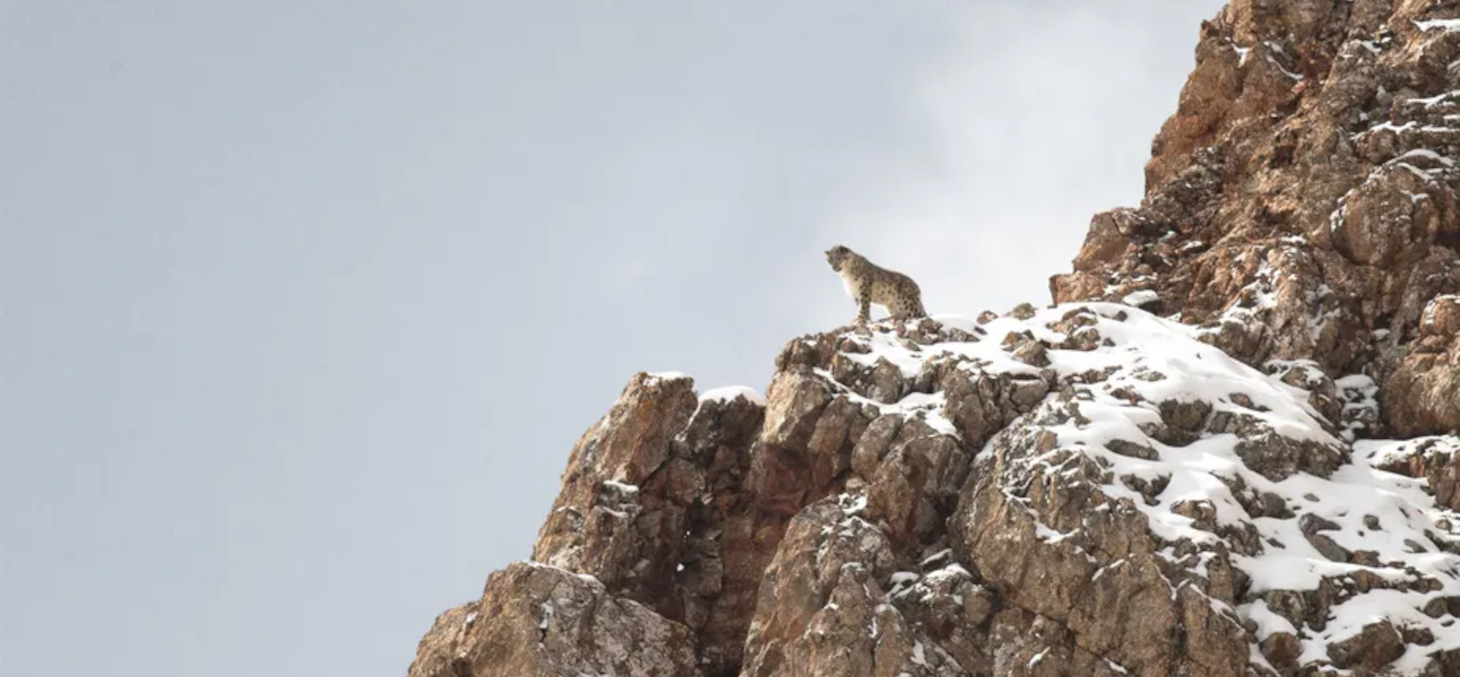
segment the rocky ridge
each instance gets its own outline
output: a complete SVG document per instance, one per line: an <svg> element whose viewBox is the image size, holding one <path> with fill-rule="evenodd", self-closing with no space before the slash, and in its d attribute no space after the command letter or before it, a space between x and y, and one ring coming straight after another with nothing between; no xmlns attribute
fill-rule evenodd
<svg viewBox="0 0 1460 677"><path fill-rule="evenodd" d="M608 414L578 441L530 560L490 575L482 598L442 613L421 643L410 677L525 675L878 675L1460 675L1460 271L1460 216L1455 212L1460 138L1460 2L1236 0L1202 28L1196 64L1177 111L1156 137L1142 205L1096 215L1071 273L1051 278L1054 307L841 329L788 342L765 395L741 387L696 393L692 379L678 374L635 375Z"/></svg>
<svg viewBox="0 0 1460 677"><path fill-rule="evenodd" d="M1314 359L1330 376L1365 372L1383 387L1383 425L1368 434L1408 436L1454 431L1460 424L1460 353L1453 340L1460 317L1460 222L1455 193L1460 178L1460 3L1445 1L1352 0L1343 2L1236 0L1202 28L1195 69L1183 90L1177 112L1158 132L1146 170L1147 194L1139 208L1113 210L1095 216L1071 273L1051 278L1054 301L1095 300L1126 301L1205 329L1209 341L1255 367L1271 359Z"/></svg>

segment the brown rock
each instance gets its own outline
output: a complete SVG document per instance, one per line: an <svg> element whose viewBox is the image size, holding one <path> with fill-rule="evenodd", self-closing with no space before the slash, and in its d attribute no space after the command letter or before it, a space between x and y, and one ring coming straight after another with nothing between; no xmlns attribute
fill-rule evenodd
<svg viewBox="0 0 1460 677"><path fill-rule="evenodd" d="M1190 326L1199 339L1268 374L1274 392L1298 395L1341 443L1289 436L1255 390L1215 396L1141 396L1130 380L1180 379L1181 375L1103 369L1064 375L1053 368L1115 344L1099 308L1075 308L1045 326L989 338L990 312L968 332L928 319L805 336L789 342L778 355L764 408L745 400L699 402L688 378L636 375L610 412L576 444L532 557L554 566L514 565L492 576L482 599L443 613L421 642L411 677L610 674L731 676L1180 675L1203 677L1263 675L1304 675L1334 668L1379 675L1408 648L1425 652L1432 675L1460 672L1460 652L1421 649L1438 641L1430 628L1379 622L1327 646L1332 665L1299 660L1339 604L1371 590L1439 591L1445 583L1405 572L1389 550L1355 546L1349 528L1308 511L1323 501L1264 488L1303 473L1325 479L1354 462L1363 437L1432 435L1385 459L1386 468L1423 479L1439 505L1460 510L1460 444L1442 434L1460 432L1460 101L1451 64L1460 59L1460 34L1425 22L1457 16L1448 3L1234 0L1199 32L1195 68L1153 146L1141 205L1096 214L1069 273L1050 278L1055 302L1126 300ZM1288 546L1256 526L1260 519L1295 520L1303 539L1329 561L1362 565L1322 579L1316 589L1251 591L1241 559ZM1234 444L1241 471L1214 476L1231 498L1172 497L1170 487L1191 491L1158 464L1221 442ZM936 343L997 340L1021 366L1016 376L948 349L912 375L874 351L876 333L913 355ZM1072 444L1067 432L1089 428L1109 403L1145 412L1111 441ZM1458 551L1448 519L1433 520L1434 531L1406 540L1411 551ZM1261 635L1242 609L1258 600L1297 629ZM1165 505L1194 529L1155 535L1146 512ZM1438 592L1421 610L1436 618L1460 614L1454 595ZM1367 515L1359 532L1406 528L1399 518ZM1027 321L1041 312L1026 302L1007 315Z"/></svg>
<svg viewBox="0 0 1460 677"><path fill-rule="evenodd" d="M1371 670L1379 669L1396 659L1405 652L1405 642L1400 632L1388 621L1366 625L1360 633L1346 640L1329 645L1328 652L1333 665L1340 668L1362 667Z"/></svg>
<svg viewBox="0 0 1460 677"><path fill-rule="evenodd" d="M1399 434L1406 437L1460 432L1460 387L1460 341L1456 341L1445 354L1412 353L1407 355L1382 389L1381 399L1387 423Z"/></svg>
<svg viewBox="0 0 1460 677"><path fill-rule="evenodd" d="M479 617L479 602L472 601L450 609L438 616L430 629L419 643L416 657L408 670L408 677L453 677L470 672L470 662L467 656L466 646L469 642L471 626Z"/></svg>
<svg viewBox="0 0 1460 677"><path fill-rule="evenodd" d="M1315 360L1331 378L1367 370L1382 384L1401 368L1394 400L1411 402L1385 415L1405 431L1439 432L1454 417L1432 393L1453 383L1430 374L1436 361L1398 360L1402 344L1415 336L1425 302L1436 296L1460 291L1454 264L1460 233L1454 188L1454 105L1425 103L1448 89L1445 59L1457 53L1456 41L1442 31L1419 31L1413 22L1431 19L1430 9L1364 0L1345 13L1314 9L1322 3L1282 3L1235 2L1203 30L1195 68L1182 94L1178 110L1157 136L1147 171L1147 193L1140 207L1097 215L1071 273L1050 280L1056 303L1085 299L1117 300L1136 289L1155 290L1165 312L1180 311L1183 321L1212 328L1209 341L1254 366L1272 358ZM1388 332L1390 342L1374 351L1368 338L1375 329ZM1412 27L1397 34L1382 28L1386 24Z"/></svg>
<svg viewBox="0 0 1460 677"><path fill-rule="evenodd" d="M746 661L742 674L749 676L784 674L825 675L874 674L874 649L881 637L871 629L880 597L880 584L894 572L894 560L890 544L877 528L857 516L866 497L852 496L821 501L793 519L762 581L756 613L746 641Z"/></svg>
<svg viewBox="0 0 1460 677"><path fill-rule="evenodd" d="M1427 305L1420 321L1419 330L1421 338L1433 336L1444 338L1452 338L1460 336L1460 296L1446 295L1431 300Z"/></svg>
<svg viewBox="0 0 1460 677"><path fill-rule="evenodd" d="M1438 504L1452 510L1460 510L1460 438L1443 436L1416 439L1407 444L1407 453L1382 465L1383 469L1417 478L1426 478L1429 491L1435 498ZM1380 528L1378 519L1374 518L1370 529ZM1370 522L1366 516L1366 525Z"/></svg>
<svg viewBox="0 0 1460 677"><path fill-rule="evenodd" d="M533 551L533 560L598 577L610 590L649 602L663 595L658 586L674 569L673 555L688 524L688 506L699 492L702 479L698 468L688 463L670 464L673 438L685 428L698 405L692 380L639 374L633 378L608 415L582 437L570 456L561 489ZM663 540L652 537L655 531L668 535ZM646 493L644 488L653 482L654 490ZM648 569L639 564L648 558Z"/></svg>
<svg viewBox="0 0 1460 677"><path fill-rule="evenodd" d="M1427 304L1418 326L1418 341L1410 346L1391 377L1385 382L1382 394L1383 407L1390 425L1399 433L1406 436L1460 432L1460 296L1439 296Z"/></svg>
<svg viewBox="0 0 1460 677"><path fill-rule="evenodd" d="M529 675L545 677L585 674L626 674L671 677L696 677L701 674L697 668L694 636L686 627L663 618L638 603L614 597L599 582L550 567L519 563L491 575L481 601L451 610L439 618L422 643L408 677L457 677L461 675Z"/></svg>
<svg viewBox="0 0 1460 677"><path fill-rule="evenodd" d="M1137 210L1127 209L1118 209L1097 214L1092 220L1083 246L1073 262L1076 271L1094 270L1101 264L1114 260L1132 244L1132 239L1147 228L1146 218Z"/></svg>
<svg viewBox="0 0 1460 677"><path fill-rule="evenodd" d="M761 440L767 444L788 449L804 449L813 433L821 411L832 399L830 390L825 381L808 373L798 370L778 373L769 386L767 395L768 401L764 430Z"/></svg>
<svg viewBox="0 0 1460 677"><path fill-rule="evenodd" d="M1210 596L1197 585L1185 586L1174 597L1155 552L1160 548L1148 534L1143 517L1128 503L1108 498L1098 488L1103 472L1095 462L1073 455L1060 459L1041 454L1018 424L998 434L989 446L995 457L980 460L950 525L952 541L961 560L975 562L985 581L1011 604L1059 623L1071 636L1061 646L1076 645L1140 675L1164 675L1200 665L1205 675L1243 675L1246 669L1244 632L1235 618L1214 613ZM1180 625L1205 629L1182 643L1172 643L1169 630Z"/></svg>

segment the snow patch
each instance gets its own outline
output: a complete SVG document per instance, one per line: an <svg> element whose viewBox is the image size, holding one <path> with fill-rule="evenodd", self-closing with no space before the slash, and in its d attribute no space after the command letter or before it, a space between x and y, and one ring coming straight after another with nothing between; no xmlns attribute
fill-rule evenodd
<svg viewBox="0 0 1460 677"><path fill-rule="evenodd" d="M604 480L601 484L616 490L621 493L627 495L634 495L640 492L639 486L620 482L613 480Z"/></svg>
<svg viewBox="0 0 1460 677"><path fill-rule="evenodd" d="M715 402L726 403L742 398L751 403L762 407L766 406L766 399L761 393L754 389L746 386L728 386L710 390L700 395L698 399L701 403L708 402Z"/></svg>
<svg viewBox="0 0 1460 677"><path fill-rule="evenodd" d="M878 329L869 336L846 335L868 351L841 355L869 367L886 362L910 379L948 359L958 359L958 368L987 375L1039 378L1047 369L1076 391L1079 417L1049 417L1066 423L1042 427L1056 436L1053 450L1023 460L1049 474L1066 471L1052 457L1076 451L1098 462L1114 479L1098 488L1112 501L1126 500L1144 515L1150 532L1169 545L1162 555L1201 578L1220 549L1250 581L1249 603L1233 608L1214 600L1212 608L1255 627L1255 643L1281 631L1299 637L1304 661L1325 659L1328 645L1350 638L1378 619L1433 634L1434 644L1408 652L1388 669L1412 675L1434 651L1460 649L1460 626L1447 617L1432 618L1421 611L1436 599L1460 596L1460 550L1459 515L1435 506L1422 481L1384 471L1421 453L1441 453L1443 443L1460 452L1460 437L1437 442L1353 440L1362 431L1325 420L1309 402L1310 392L1281 380L1295 369L1314 369L1298 385L1317 386L1317 368L1308 362L1272 362L1263 374L1198 339L1211 330L1183 325L1125 304L1079 303L1038 310L1028 320L1000 316L981 325L986 339L916 346ZM1235 434L1208 432L1180 447L1162 443L1146 432L1163 424L1160 404L1203 402L1214 416L1231 416L1274 443L1302 443L1315 454L1331 454L1338 467L1326 478L1299 471L1276 480L1253 471L1244 460L1244 440ZM1259 598L1268 591L1312 591L1322 586L1340 586L1325 627L1296 626ZM894 404L873 402L818 370L843 396L886 412L926 418L940 434L957 434L941 415L943 394L915 393ZM1286 275L1278 257L1263 262L1239 305L1228 309L1226 319L1239 323L1276 304L1276 288ZM1348 375L1334 381L1343 395L1345 420L1377 406L1377 387L1367 375ZM968 574L952 562L929 574L898 573L890 583L893 595L930 594L942 578ZM1027 333L1051 344L1043 371L1015 359L1003 336ZM1084 313L1078 331L1096 331L1102 343L1093 350L1061 349L1070 313ZM1253 517L1243 505L1261 495L1282 517ZM1036 536L1050 543L1075 537L1034 521ZM1255 548L1236 549L1223 542L1234 533L1255 534ZM865 506L865 496L845 496L842 505L849 520ZM1117 440L1151 451L1138 457L1111 451ZM1067 405L1048 395L1029 417ZM1330 289L1310 290L1308 301L1315 304L1335 293ZM1108 563L1093 574L1098 578L1127 564L1124 560ZM1196 556L1177 556L1179 542L1195 547ZM1449 166L1422 151L1408 158ZM1349 583L1357 577L1371 581L1361 594ZM1194 504L1202 510L1201 527L1189 515ZM923 567L936 566L946 553L929 556ZM1075 374L1103 374L1100 380L1071 379ZM1138 492L1126 480L1143 481L1147 493ZM1327 317L1321 314L1311 320L1320 330ZM1253 662L1265 663L1254 644ZM1172 585L1173 596L1187 582Z"/></svg>
<svg viewBox="0 0 1460 677"><path fill-rule="evenodd" d="M1153 290L1140 290L1128 294L1121 300L1124 304L1136 307L1139 307L1159 300L1159 294Z"/></svg>
<svg viewBox="0 0 1460 677"><path fill-rule="evenodd" d="M1413 23L1423 32L1428 32L1432 30L1438 30L1442 32L1449 32L1460 31L1460 19L1434 19L1436 20L1416 21Z"/></svg>

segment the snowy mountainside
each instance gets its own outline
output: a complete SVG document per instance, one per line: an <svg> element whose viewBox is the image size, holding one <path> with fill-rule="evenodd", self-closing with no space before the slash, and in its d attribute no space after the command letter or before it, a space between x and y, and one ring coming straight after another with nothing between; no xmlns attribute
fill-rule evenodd
<svg viewBox="0 0 1460 677"><path fill-rule="evenodd" d="M444 614L422 644L412 675L492 674L527 663L540 674L829 675L1148 675L1429 674L1459 658L1456 515L1437 502L1425 473L1448 475L1460 437L1351 441L1377 414L1372 384L1359 375L1332 380L1312 363L1280 359L1256 370L1209 344L1211 333L1116 303L1075 303L968 319L948 316L901 324L889 321L794 339L782 352L766 395L739 386L696 393L691 377L671 373L636 375L612 410L579 441L531 561L494 574L482 599ZM538 638L506 660L498 651L521 632ZM639 617L632 631L595 619ZM663 652L629 651L660 641Z"/></svg>
<svg viewBox="0 0 1460 677"><path fill-rule="evenodd" d="M1198 30L1194 66L1173 113L1153 139L1142 202L1094 215L1070 270L1050 278L1053 309L1023 305L1006 314L841 328L787 342L765 394L735 387L698 394L688 376L639 374L574 447L530 558L491 575L482 597L442 613L420 644L410 677L641 675L685 677L977 676L1306 677L1323 674L1460 676L1455 511L1460 511L1460 145L1459 7L1449 2L1233 2ZM997 284L972 272L967 284Z"/></svg>
<svg viewBox="0 0 1460 677"><path fill-rule="evenodd" d="M982 375L1036 375L1053 384L1039 406L991 440L976 458L972 475L1002 471L1005 493L1017 499L1032 482L1091 461L1097 470L1084 476L1100 485L1092 510L1136 509L1145 519L1155 555L1180 573L1167 579L1171 589L1191 585L1248 631L1255 663L1268 666L1260 646L1299 665L1331 665L1346 645L1378 625L1395 635L1388 652L1404 651L1390 667L1397 674L1418 674L1434 652L1460 649L1460 631L1445 605L1457 592L1460 559L1454 513L1437 505L1419 480L1382 469L1400 463L1413 443L1366 440L1353 444L1338 433L1344 421L1327 419L1314 402L1351 419L1373 412L1331 405L1337 386L1312 364L1276 361L1265 374L1198 340L1204 332L1129 307L1096 303L1068 304L1034 312L1027 320L1006 315L978 325L947 316L938 319L984 339L915 345L884 331L847 341L868 351L847 356L864 367L892 363L910 380L946 360ZM1100 572L1122 565L1086 536L1088 524L1050 527L1032 510L1032 527L1049 543L1073 538ZM933 429L956 435L943 415L924 406L945 396L914 393L883 409L928 419ZM1236 578L1230 597L1210 591L1208 564L1219 557ZM1032 336L1048 349L1023 362L1009 351L1021 336ZM1363 393L1364 376L1348 377L1349 391ZM1315 608L1291 600L1319 598ZM1423 640L1406 647L1405 636Z"/></svg>

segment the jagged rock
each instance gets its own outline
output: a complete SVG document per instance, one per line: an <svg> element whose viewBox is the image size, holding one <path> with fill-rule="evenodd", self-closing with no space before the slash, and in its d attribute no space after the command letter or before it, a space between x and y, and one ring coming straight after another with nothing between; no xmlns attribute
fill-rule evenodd
<svg viewBox="0 0 1460 677"><path fill-rule="evenodd" d="M768 406L764 431L761 438L764 443L788 449L804 448L814 431L821 411L832 399L830 390L824 380L802 371L779 372L768 389Z"/></svg>
<svg viewBox="0 0 1460 677"><path fill-rule="evenodd" d="M761 583L757 610L747 638L745 674L749 677L779 674L828 675L873 674L879 635L868 630L873 626L881 593L880 584L896 570L891 546L880 530L857 515L867 505L865 496L845 496L840 499L827 498L802 512L793 520Z"/></svg>
<svg viewBox="0 0 1460 677"><path fill-rule="evenodd" d="M1077 675L1088 675L1092 677L1116 677L1132 674L1128 669L1109 659L1100 657L1079 646L1074 637L1063 625L1048 618L1016 608L1002 610L993 620L990 644L993 648L992 669L982 674L1028 677L1061 677Z"/></svg>
<svg viewBox="0 0 1460 677"><path fill-rule="evenodd" d="M421 642L411 676L695 674L710 677L1021 675L1255 676L1460 674L1460 437L1460 69L1460 6L1447 2L1235 0L1201 30L1193 70L1174 113L1155 137L1141 205L1096 214L1070 272L1050 279L1053 309L1022 303L1004 315L877 322L796 338L781 349L766 397L736 389L697 396L687 376L638 374L611 410L575 447L532 556L547 565L516 564L490 578L484 597L443 614Z"/></svg>
<svg viewBox="0 0 1460 677"><path fill-rule="evenodd" d="M985 440L1020 413L1011 400L1004 395L1012 389L1012 384L1001 380L1001 376L992 376L982 371L974 371L957 368L948 368L939 386L948 398L944 409L945 415L957 428L965 439L976 445Z"/></svg>
<svg viewBox="0 0 1460 677"><path fill-rule="evenodd" d="M890 447L890 451L867 479L868 517L886 526L891 537L900 544L912 541L931 542L941 530L943 521L951 510L969 467L969 457L952 436L940 434L924 421L913 419L900 427L897 438Z"/></svg>
<svg viewBox="0 0 1460 677"><path fill-rule="evenodd" d="M430 629L419 643L416 657L408 671L408 677L456 677L463 674L470 674L471 666L464 647L473 625L479 617L479 602L473 601L452 608L438 616Z"/></svg>
<svg viewBox="0 0 1460 677"><path fill-rule="evenodd" d="M1435 299L1427 306L1419 326L1419 339L1411 345L1395 371L1385 385L1382 398L1387 417L1396 432L1406 436L1460 432L1460 325L1460 296L1443 296Z"/></svg>
<svg viewBox="0 0 1460 677"><path fill-rule="evenodd" d="M1111 499L1095 488L1108 481L1100 464L1078 454L1041 451L1030 433L1015 426L1001 433L990 445L994 455L979 462L951 528L953 539L962 559L976 563L978 570L1008 603L1058 623L1071 637L1060 645L1075 645L1138 675L1164 675L1186 670L1203 675L1244 675L1247 640L1236 617L1214 614L1212 599L1193 585L1173 594L1155 554L1160 544L1148 536L1146 521L1127 499ZM1169 632L1180 625L1204 628L1199 641L1184 645L1172 642Z"/></svg>
<svg viewBox="0 0 1460 677"><path fill-rule="evenodd" d="M1453 386L1454 360L1404 355L1431 299L1460 291L1456 249L1460 245L1455 134L1460 128L1454 78L1445 61L1460 50L1444 7L1362 0L1339 12L1321 4L1234 2L1202 29L1196 67L1183 91L1177 112L1158 133L1147 169L1147 194L1140 207L1097 215L1071 273L1051 278L1055 302L1091 299L1118 300L1139 288L1160 298L1160 313L1179 313L1182 321L1211 328L1211 343L1255 366L1272 359L1313 359L1332 379L1365 370L1386 388L1385 419L1403 435L1446 432L1460 422L1460 414L1438 395Z"/></svg>
<svg viewBox="0 0 1460 677"><path fill-rule="evenodd" d="M1446 295L1432 299L1423 313L1419 326L1419 331L1421 340L1431 337L1439 337L1442 343L1447 339L1452 339L1460 334L1460 296Z"/></svg>
<svg viewBox="0 0 1460 677"><path fill-rule="evenodd" d="M638 374L630 382L609 414L581 438L570 457L559 496L539 535L532 559L596 577L613 594L642 602L668 618L687 624L702 634L706 656L736 656L748 612L733 610L753 604L753 586L771 544L779 537L779 529L746 519L733 523L745 529L725 529L739 505L737 497L752 470L750 448L761 429L766 408L757 395L697 399L689 377Z"/></svg>
<svg viewBox="0 0 1460 677"><path fill-rule="evenodd" d="M1092 220L1083 245L1073 264L1076 271L1095 270L1102 264L1115 260L1131 246L1134 237L1150 229L1152 225L1140 211L1132 209L1117 209L1097 214Z"/></svg>
<svg viewBox="0 0 1460 677"><path fill-rule="evenodd" d="M1372 670L1380 669L1396 659L1405 652L1406 644L1402 635L1390 622L1383 621L1368 625L1358 634L1344 641L1330 645L1328 649L1333 665L1339 668L1363 667Z"/></svg>
<svg viewBox="0 0 1460 677"><path fill-rule="evenodd" d="M491 575L481 600L452 610L441 616L423 641L409 677L453 677L481 675L526 675L546 677L619 674L670 677L696 677L701 674L697 667L694 637L683 625L667 620L638 603L613 596L597 580L551 567L518 563Z"/></svg>
<svg viewBox="0 0 1460 677"><path fill-rule="evenodd" d="M581 438L569 458L558 498L541 530L533 554L533 560L597 577L615 594L623 594L651 605L667 596L662 583L671 579L682 544L681 535L688 531L691 507L703 485L703 467L672 454L672 441L687 425L698 404L691 378L676 376L664 377L640 373L632 379L609 414Z"/></svg>
<svg viewBox="0 0 1460 677"><path fill-rule="evenodd" d="M705 468L704 482L675 570L677 593L655 605L661 612L686 623L700 635L701 664L708 674L738 661L748 610L753 605L755 582L779 532L779 520L758 518L741 491L752 463L751 451L764 419L764 404L745 397L722 399L701 397L699 408L682 434L676 438L676 453L693 460Z"/></svg>
<svg viewBox="0 0 1460 677"><path fill-rule="evenodd" d="M1460 438L1449 436L1418 438L1389 448L1382 454L1373 459L1374 465L1388 471L1426 480L1429 490L1439 504L1452 510L1460 510ZM1379 529L1377 525L1370 529Z"/></svg>
<svg viewBox="0 0 1460 677"><path fill-rule="evenodd" d="M603 574L603 593L684 629L703 675L866 674L877 675L1066 674L1071 665L1090 674L1248 675L1255 655L1286 672L1388 660L1394 652L1387 635L1363 638L1354 619L1374 591L1395 593L1402 646L1449 641L1442 625L1418 626L1402 610L1430 613L1433 597L1460 598L1460 586L1442 572L1460 561L1433 557L1429 545L1460 554L1452 523L1377 468L1416 469L1447 502L1457 493L1446 447L1365 442L1353 459L1327 415L1359 409L1374 387L1357 378L1331 379L1311 361L1271 362L1260 372L1197 340L1204 332L1119 306L1091 303L990 320L991 334L1042 347L1049 362L1037 368L996 343L923 326L912 341L884 323L837 339L812 337L801 344L840 347L829 353L805 352L774 377L763 405L754 393L695 396L688 378L636 376L608 417L582 439L538 551ZM483 652L484 636L435 628L417 664L460 670L453 652ZM885 385L859 376L895 364L900 400L879 403L866 395ZM560 525L562 506L616 518L572 530ZM1294 651L1293 642L1335 647L1327 660ZM1069 340L1082 331L1103 337L1093 346ZM830 368L839 359L851 364L842 383ZM1353 632L1323 631L1332 618ZM1306 563L1296 576L1287 556Z"/></svg>

